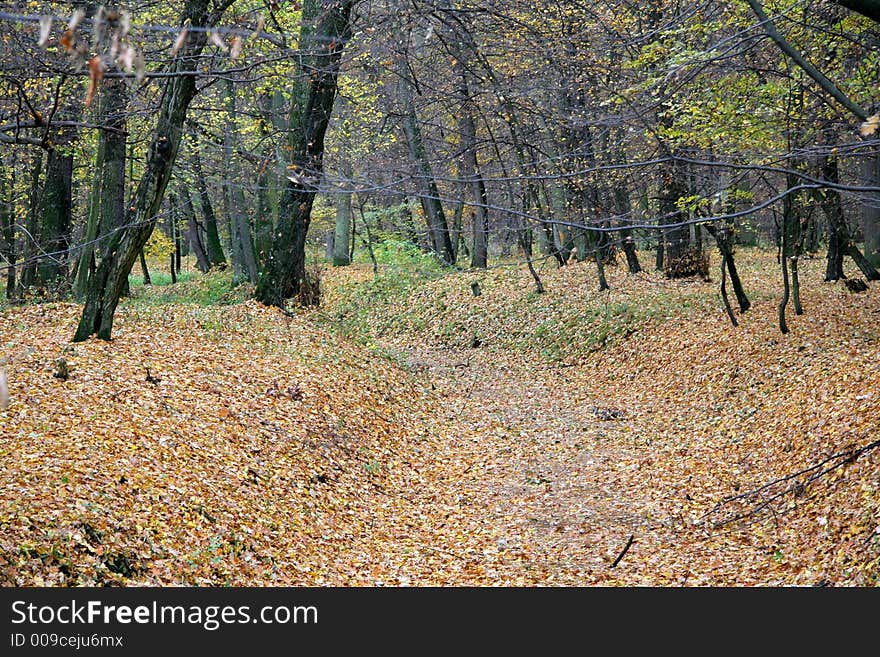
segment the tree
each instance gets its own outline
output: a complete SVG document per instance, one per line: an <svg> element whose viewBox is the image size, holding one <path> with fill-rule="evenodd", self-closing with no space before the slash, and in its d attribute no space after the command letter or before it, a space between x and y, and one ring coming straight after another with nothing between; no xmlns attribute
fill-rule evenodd
<svg viewBox="0 0 880 657"><path fill-rule="evenodd" d="M187 0L180 18L181 29L188 25L195 29L186 29L181 47L169 66L172 77L167 78L155 130L149 146L146 165L134 196L133 204L127 212L125 225L110 236L101 250L99 264L89 280L83 312L73 341L84 341L94 334L101 339L110 340L115 312L132 266L153 231L180 144L187 110L197 91L195 77L200 55L207 42L206 28L215 26L233 0L225 0L211 8L209 0Z"/></svg>
<svg viewBox="0 0 880 657"><path fill-rule="evenodd" d="M862 217L868 259L864 256L849 236L845 221L835 208L829 214L830 225L829 246L829 265L825 280L836 280L842 276L842 268L839 262L843 254L850 255L868 280L880 280L880 274L874 265L880 266L880 208L876 207L877 194L868 194ZM782 36L758 0L746 0L770 37L787 56L805 72L827 93L859 120L867 122L869 113L843 92ZM836 3L858 12L880 24L878 4L872 0ZM866 158L863 171L864 181L870 185L871 181L880 179L880 154L875 153ZM826 172L836 178L836 163L826 158ZM834 196L838 192L832 187L824 192L825 196ZM827 203L834 204L833 198ZM828 180L834 184L838 180Z"/></svg>
<svg viewBox="0 0 880 657"><path fill-rule="evenodd" d="M308 304L317 300L310 292L306 272L306 239L312 209L323 169L324 139L334 104L342 52L352 33L350 18L353 1L307 0L303 4L300 35L300 64L303 74L294 80L288 126L288 155L287 178L279 206L275 241L256 288L255 297L266 305L283 307L286 299L298 297Z"/></svg>

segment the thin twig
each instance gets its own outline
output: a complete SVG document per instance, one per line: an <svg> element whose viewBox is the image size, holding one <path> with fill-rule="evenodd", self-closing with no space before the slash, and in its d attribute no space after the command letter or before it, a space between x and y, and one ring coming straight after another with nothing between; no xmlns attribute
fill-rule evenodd
<svg viewBox="0 0 880 657"><path fill-rule="evenodd" d="M634 534L631 534L626 544L615 560L610 567L615 568L626 554L630 548L634 541Z"/></svg>

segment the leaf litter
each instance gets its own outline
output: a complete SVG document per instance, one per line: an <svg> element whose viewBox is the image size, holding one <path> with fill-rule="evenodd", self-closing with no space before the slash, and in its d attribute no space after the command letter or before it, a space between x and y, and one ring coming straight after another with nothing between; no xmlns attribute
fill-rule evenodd
<svg viewBox="0 0 880 657"><path fill-rule="evenodd" d="M880 450L857 451L877 440L880 412L877 359L880 306L875 288L855 296L841 284L821 284L820 261L802 262L804 316L790 315L791 333L783 337L775 326L777 273L768 254L746 258L741 269L755 306L731 328L712 284L666 281L655 274L632 276L611 266L611 293L597 294L589 263L543 272L548 295L529 294L530 277L522 268L453 274L415 286L370 309L366 345L327 330L342 299L333 291L367 284L369 277L358 266L329 273L327 307L291 318L252 302L206 308L182 304L122 304L114 342L69 343L80 309L76 305L48 304L3 310L9 406L0 413L0 582L6 585L230 585L485 586L877 585L880 566ZM60 358L67 364L67 380L53 376ZM482 285L480 298L469 291L475 279Z"/></svg>

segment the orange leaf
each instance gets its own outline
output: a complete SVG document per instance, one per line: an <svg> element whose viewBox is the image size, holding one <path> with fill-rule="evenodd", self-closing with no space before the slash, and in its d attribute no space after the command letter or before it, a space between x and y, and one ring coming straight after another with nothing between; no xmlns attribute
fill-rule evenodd
<svg viewBox="0 0 880 657"><path fill-rule="evenodd" d="M60 39L60 43L65 49L67 53L71 52L73 48L74 38L74 33L70 30L66 30Z"/></svg>
<svg viewBox="0 0 880 657"><path fill-rule="evenodd" d="M85 106L89 107L92 101L94 94L104 75L104 66L100 57L96 55L90 59L88 64L89 68L90 80Z"/></svg>

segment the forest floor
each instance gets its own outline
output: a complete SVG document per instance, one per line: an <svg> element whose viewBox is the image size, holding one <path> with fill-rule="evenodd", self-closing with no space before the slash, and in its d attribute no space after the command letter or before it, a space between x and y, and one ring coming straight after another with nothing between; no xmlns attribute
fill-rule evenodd
<svg viewBox="0 0 880 657"><path fill-rule="evenodd" d="M538 296L522 266L418 278L390 265L376 281L364 265L324 271L325 305L291 318L257 304L210 293L211 277L136 292L120 309L115 341L69 344L79 312L74 304L46 304L7 309L2 314L11 403L0 415L0 582L7 585L142 584L321 585L825 585L864 586L880 582L880 299L875 285L861 295L822 281L822 260L802 262L803 316L789 312L790 334L780 334L775 318L780 276L772 253L741 254L741 274L754 305L733 328L722 309L716 282L668 281L652 272L629 277L620 267L610 267L611 292L596 292L594 262L540 271L549 292ZM69 366L67 379L57 378L59 357Z"/></svg>

